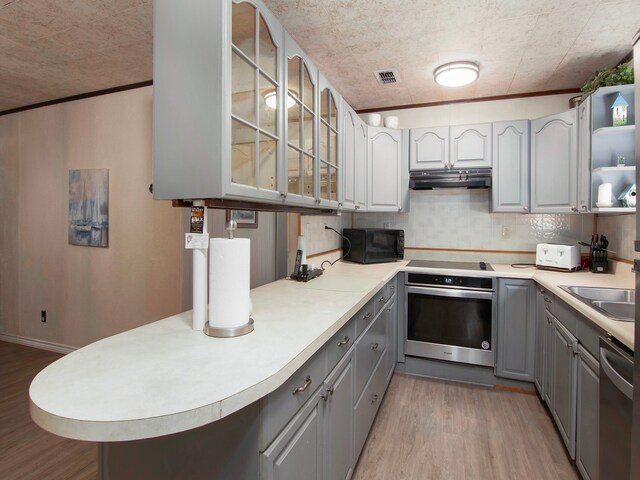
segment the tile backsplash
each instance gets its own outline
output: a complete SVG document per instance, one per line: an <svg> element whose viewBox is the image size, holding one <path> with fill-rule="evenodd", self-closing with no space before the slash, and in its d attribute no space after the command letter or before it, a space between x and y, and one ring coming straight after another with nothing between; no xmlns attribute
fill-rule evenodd
<svg viewBox="0 0 640 480"><path fill-rule="evenodd" d="M343 228L351 228L351 213L344 213L340 215L329 216L301 215L301 233L305 236L305 240L307 251L307 255L312 255L336 249L342 247L342 237L331 230L324 229L325 224L341 232Z"/></svg>
<svg viewBox="0 0 640 480"><path fill-rule="evenodd" d="M636 257L634 250L636 214L626 214L624 215L598 215L597 222L597 233L605 235L610 242L609 249L617 252L611 256L626 260L631 261Z"/></svg>
<svg viewBox="0 0 640 480"><path fill-rule="evenodd" d="M446 249L442 251L432 251L406 250L406 258L432 258L474 260L480 256L494 262L534 262L534 256L530 252L534 252L538 242L562 242L575 243L580 240L589 241L593 232L594 216L589 214L581 215L559 214L514 214L490 213L490 190L457 190L415 191L410 192L410 211L406 213L364 213L354 215L354 227L381 227L405 229L405 245L409 247ZM484 252L462 252L458 250L481 250Z"/></svg>

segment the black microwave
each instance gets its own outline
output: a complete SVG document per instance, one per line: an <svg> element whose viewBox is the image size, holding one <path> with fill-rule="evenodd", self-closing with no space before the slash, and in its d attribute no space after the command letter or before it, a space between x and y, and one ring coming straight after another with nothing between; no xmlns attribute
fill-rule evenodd
<svg viewBox="0 0 640 480"><path fill-rule="evenodd" d="M353 229L343 229L343 235L348 240L343 240L343 250L344 260L365 264L392 262L403 258L404 254L404 230L361 228L355 228Z"/></svg>

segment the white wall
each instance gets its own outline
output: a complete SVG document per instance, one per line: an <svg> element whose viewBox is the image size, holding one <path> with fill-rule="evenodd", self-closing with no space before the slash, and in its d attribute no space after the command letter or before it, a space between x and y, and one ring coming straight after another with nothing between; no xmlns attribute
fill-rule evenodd
<svg viewBox="0 0 640 480"><path fill-rule="evenodd" d="M490 261L507 263L533 261L532 252L538 242L567 242L588 241L593 231L593 215L543 215L497 214L490 213L490 190L438 190L434 191L410 191L410 213L369 214L363 213L355 215L355 227L383 227L387 222L390 228L401 228L405 230L405 243L407 247L438 250L407 250L407 258L435 258L473 260L481 257ZM558 95L456 104L381 112L381 116L398 115L401 128L413 128L468 124L521 119L533 119L569 109L568 101L572 94ZM459 250L475 250L467 253Z"/></svg>
<svg viewBox="0 0 640 480"><path fill-rule="evenodd" d="M414 128L468 124L523 119L534 119L569 109L569 99L577 94L554 95L522 98L503 100L452 104L439 106L405 109L380 112L382 118L393 115L399 117L399 128ZM366 113L360 116L366 121Z"/></svg>
<svg viewBox="0 0 640 480"><path fill-rule="evenodd" d="M172 207L170 202L154 201L148 190L151 179L151 162L152 88L148 87L26 111L0 118L0 333L15 335L76 347L125 330L178 313L180 309L181 229L180 210ZM109 248L97 248L68 245L67 235L68 209L68 170L87 168L109 168ZM48 323L40 323L40 310L47 310Z"/></svg>

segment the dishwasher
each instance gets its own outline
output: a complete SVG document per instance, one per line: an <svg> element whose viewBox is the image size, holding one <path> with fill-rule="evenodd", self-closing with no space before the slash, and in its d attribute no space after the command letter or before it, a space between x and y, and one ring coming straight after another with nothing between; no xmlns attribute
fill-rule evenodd
<svg viewBox="0 0 640 480"><path fill-rule="evenodd" d="M633 383L633 372L634 366L632 353L625 347L615 340L600 337L600 370L599 374L600 384L599 412L600 478L604 480L609 479L630 479L630 474Z"/></svg>

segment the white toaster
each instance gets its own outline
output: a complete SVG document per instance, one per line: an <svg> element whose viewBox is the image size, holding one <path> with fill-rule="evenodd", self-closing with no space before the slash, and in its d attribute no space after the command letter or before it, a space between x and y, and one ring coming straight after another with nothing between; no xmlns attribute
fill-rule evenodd
<svg viewBox="0 0 640 480"><path fill-rule="evenodd" d="M539 268L566 271L572 271L580 269L580 251L578 246L565 244L542 243L537 245L536 254L536 266Z"/></svg>

